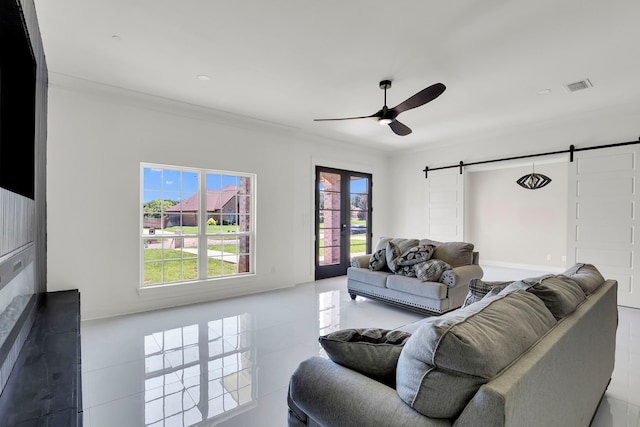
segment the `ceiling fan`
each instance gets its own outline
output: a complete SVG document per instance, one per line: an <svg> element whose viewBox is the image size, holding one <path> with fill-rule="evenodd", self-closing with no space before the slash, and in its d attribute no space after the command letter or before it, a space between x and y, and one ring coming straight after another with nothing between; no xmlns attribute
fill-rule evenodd
<svg viewBox="0 0 640 427"><path fill-rule="evenodd" d="M368 116L364 116L343 118L315 119L313 121L323 121L346 120L369 118L376 119L380 125L388 124L392 131L398 135L405 136L411 133L411 129L396 119L399 114L403 112L423 105L433 100L442 94L446 88L445 84L437 83L432 85L420 91L396 106L392 108L387 107L386 91L391 87L391 80L384 80L379 83L379 88L384 90L384 106L380 110L373 114Z"/></svg>

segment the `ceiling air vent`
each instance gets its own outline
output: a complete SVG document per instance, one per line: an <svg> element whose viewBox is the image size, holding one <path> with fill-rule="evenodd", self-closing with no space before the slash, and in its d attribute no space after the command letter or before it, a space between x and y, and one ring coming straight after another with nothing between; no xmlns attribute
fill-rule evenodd
<svg viewBox="0 0 640 427"><path fill-rule="evenodd" d="M586 79L572 83L566 84L565 87L568 92L575 92L581 90L590 88L593 86L589 79Z"/></svg>

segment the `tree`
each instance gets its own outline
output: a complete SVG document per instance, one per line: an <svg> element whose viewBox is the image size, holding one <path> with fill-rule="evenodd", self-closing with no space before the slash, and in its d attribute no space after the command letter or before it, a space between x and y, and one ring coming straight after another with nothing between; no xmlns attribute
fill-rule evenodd
<svg viewBox="0 0 640 427"><path fill-rule="evenodd" d="M150 218L160 218L166 211L168 209L178 203L170 200L153 200L143 205L144 216Z"/></svg>

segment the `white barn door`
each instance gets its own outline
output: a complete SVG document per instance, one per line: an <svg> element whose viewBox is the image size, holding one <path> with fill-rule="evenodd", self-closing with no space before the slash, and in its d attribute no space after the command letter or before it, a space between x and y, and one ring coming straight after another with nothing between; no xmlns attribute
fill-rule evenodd
<svg viewBox="0 0 640 427"><path fill-rule="evenodd" d="M618 305L640 308L639 255L636 231L636 209L638 205L638 144L633 145L578 152L574 154L574 162L569 165L568 244L568 265L578 262L590 263L596 266L607 279L614 279L618 281Z"/></svg>
<svg viewBox="0 0 640 427"><path fill-rule="evenodd" d="M427 237L433 240L442 241L464 241L464 175L459 173L458 167L435 171L429 171L426 181L426 195Z"/></svg>

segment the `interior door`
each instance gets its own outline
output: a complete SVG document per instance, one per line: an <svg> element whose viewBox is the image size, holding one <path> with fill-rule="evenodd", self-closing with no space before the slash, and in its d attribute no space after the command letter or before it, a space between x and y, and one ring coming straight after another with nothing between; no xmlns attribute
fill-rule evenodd
<svg viewBox="0 0 640 427"><path fill-rule="evenodd" d="M637 234L637 208L640 202L637 187L638 175L638 158L640 147L634 145L606 149L581 152L575 154L574 162L570 163L569 178L568 265L578 262L594 264L606 279L614 279L618 281L618 305L640 309L640 284L638 280L640 269L640 251Z"/></svg>
<svg viewBox="0 0 640 427"><path fill-rule="evenodd" d="M315 279L319 279L344 275L350 262L351 257L361 254L371 253L371 174L361 173L317 166L316 170L315 213L315 234L316 238L315 251Z"/></svg>

